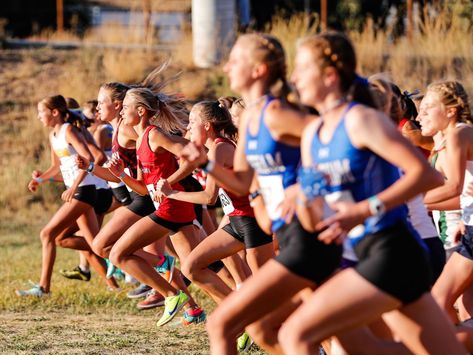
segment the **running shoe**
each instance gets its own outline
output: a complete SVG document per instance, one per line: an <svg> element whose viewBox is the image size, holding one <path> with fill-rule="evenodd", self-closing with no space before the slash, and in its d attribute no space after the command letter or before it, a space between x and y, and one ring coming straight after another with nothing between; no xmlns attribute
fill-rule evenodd
<svg viewBox="0 0 473 355"><path fill-rule="evenodd" d="M115 267L115 269L112 275L116 280L124 280L125 278L125 273L119 268Z"/></svg>
<svg viewBox="0 0 473 355"><path fill-rule="evenodd" d="M32 283L34 282L29 281L33 287L27 290L16 290L15 292L17 296L23 297L30 296L42 298L40 297L46 297L50 295L50 291L49 293L44 292L43 288L38 284Z"/></svg>
<svg viewBox="0 0 473 355"><path fill-rule="evenodd" d="M132 290L127 293L127 297L131 299L146 297L148 293L151 289L151 287L142 283L139 286Z"/></svg>
<svg viewBox="0 0 473 355"><path fill-rule="evenodd" d="M193 308L187 309L184 313L184 315L181 322L185 326L187 326L193 324L197 324L205 321L206 319L206 315L204 311L199 307L195 308Z"/></svg>
<svg viewBox="0 0 473 355"><path fill-rule="evenodd" d="M152 291L149 291L146 298L142 301L137 304L137 308L141 310L149 309L162 306L164 305L165 298L160 293L155 290L150 290Z"/></svg>
<svg viewBox="0 0 473 355"><path fill-rule="evenodd" d="M165 297L165 307L163 315L157 323L158 327L162 326L172 320L182 307L189 301L188 297L183 291L179 290L175 296Z"/></svg>
<svg viewBox="0 0 473 355"><path fill-rule="evenodd" d="M175 258L172 256L164 254L164 260L162 264L155 267L155 269L158 273L162 274L163 278L170 283L172 281L175 264Z"/></svg>
<svg viewBox="0 0 473 355"><path fill-rule="evenodd" d="M86 272L82 271L82 269L78 266L75 267L75 268L71 270L61 269L59 272L61 275L69 279L72 279L84 281L89 281L91 278L91 273L90 271Z"/></svg>
<svg viewBox="0 0 473 355"><path fill-rule="evenodd" d="M251 347L253 343L253 341L249 335L245 332L237 339L237 351L240 352L247 352Z"/></svg>
<svg viewBox="0 0 473 355"><path fill-rule="evenodd" d="M125 277L124 281L126 284L135 285L139 284L139 281L137 279L130 275L126 273L125 272Z"/></svg>
<svg viewBox="0 0 473 355"><path fill-rule="evenodd" d="M107 279L111 279L113 277L116 270L116 267L111 263L109 259L105 259L107 266L107 270L106 277Z"/></svg>

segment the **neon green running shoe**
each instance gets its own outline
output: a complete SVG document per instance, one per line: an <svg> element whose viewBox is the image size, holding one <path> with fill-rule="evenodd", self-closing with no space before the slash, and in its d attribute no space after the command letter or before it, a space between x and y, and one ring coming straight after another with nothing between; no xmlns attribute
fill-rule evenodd
<svg viewBox="0 0 473 355"><path fill-rule="evenodd" d="M64 269L60 269L59 273L66 278L84 281L89 281L91 278L91 274L89 270L89 272L85 272L78 266L71 270Z"/></svg>
<svg viewBox="0 0 473 355"><path fill-rule="evenodd" d="M165 307L164 312L161 318L157 323L158 327L162 326L172 320L182 307L189 301L188 297L183 291L179 290L175 296L165 297Z"/></svg>
<svg viewBox="0 0 473 355"><path fill-rule="evenodd" d="M249 335L245 332L237 339L237 351L240 352L247 352L251 347L253 343L253 341Z"/></svg>

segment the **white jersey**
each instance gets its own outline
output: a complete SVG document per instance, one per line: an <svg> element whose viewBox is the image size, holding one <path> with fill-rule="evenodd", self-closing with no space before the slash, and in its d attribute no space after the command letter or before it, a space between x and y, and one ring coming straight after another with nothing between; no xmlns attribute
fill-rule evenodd
<svg viewBox="0 0 473 355"><path fill-rule="evenodd" d="M419 234L422 239L426 239L439 236L432 220L429 216L426 208L423 201L423 195L419 194L410 200L406 202L409 212L409 219L411 223L414 228Z"/></svg>
<svg viewBox="0 0 473 355"><path fill-rule="evenodd" d="M460 197L460 204L462 212L462 219L465 225L473 226L473 196L469 195L467 191L471 183L473 183L473 161L466 161L466 167L462 193L461 193Z"/></svg>
<svg viewBox="0 0 473 355"><path fill-rule="evenodd" d="M51 137L51 146L60 161L60 169L65 184L67 188L71 187L81 171L76 164L76 159L77 153L72 145L69 144L66 139L66 130L70 123L66 123L61 126L57 135L53 134ZM94 178L89 174L87 174L78 186L95 185Z"/></svg>

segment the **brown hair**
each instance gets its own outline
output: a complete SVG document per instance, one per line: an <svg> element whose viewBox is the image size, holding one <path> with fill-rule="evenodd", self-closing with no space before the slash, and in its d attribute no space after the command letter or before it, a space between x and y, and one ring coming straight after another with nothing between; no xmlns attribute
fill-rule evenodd
<svg viewBox="0 0 473 355"><path fill-rule="evenodd" d="M333 31L329 31L320 34L307 37L299 41L298 46L309 48L312 52L315 58L316 63L323 69L329 67L334 67L340 78L340 88L350 101L356 101L371 107L377 107L371 95L367 81L356 74L356 68L357 64L355 52L353 46L348 38L341 33Z"/></svg>
<svg viewBox="0 0 473 355"><path fill-rule="evenodd" d="M130 88L130 87L122 83L116 82L110 82L101 85L101 88L107 90L110 94L111 100L113 101L117 101L122 102L126 94L126 93Z"/></svg>
<svg viewBox="0 0 473 355"><path fill-rule="evenodd" d="M395 91L395 85L391 82L380 75L374 75L369 78L369 82L372 96L379 109L386 113L392 120L398 123L402 120L403 116L403 111L401 103L400 98Z"/></svg>
<svg viewBox="0 0 473 355"><path fill-rule="evenodd" d="M71 111L67 106L66 99L61 95L55 95L53 96L49 96L41 100L40 103L44 104L48 109L52 110L56 109L59 113L64 122L69 123L73 125L78 128L82 128L85 124L80 114L76 112Z"/></svg>
<svg viewBox="0 0 473 355"><path fill-rule="evenodd" d="M259 33L251 33L242 35L238 38L237 42L247 42L252 57L255 62L263 63L268 66L268 73L269 73L266 84L268 87L269 94L288 102L291 101L288 97L292 97L292 90L286 78L287 74L286 55L283 46L277 38L271 35Z"/></svg>
<svg viewBox="0 0 473 355"><path fill-rule="evenodd" d="M236 143L237 138L238 134L238 130L234 124L230 113L227 107L223 104L218 101L203 101L194 105L193 109L196 109L200 118L203 123L207 122L210 123L214 131L218 134L220 134Z"/></svg>
<svg viewBox="0 0 473 355"><path fill-rule="evenodd" d="M137 107L142 107L151 115L151 123L155 124L164 130L165 132L175 134L182 134L185 129L185 125L180 118L181 117L180 106L175 98L163 94L155 95L149 88L135 88L128 90L126 96L130 97Z"/></svg>
<svg viewBox="0 0 473 355"><path fill-rule="evenodd" d="M471 112L466 91L461 83L457 81L441 81L439 82L433 83L428 86L427 91L432 91L438 94L443 105L447 108L455 108L457 117L459 122L473 123L471 117Z"/></svg>

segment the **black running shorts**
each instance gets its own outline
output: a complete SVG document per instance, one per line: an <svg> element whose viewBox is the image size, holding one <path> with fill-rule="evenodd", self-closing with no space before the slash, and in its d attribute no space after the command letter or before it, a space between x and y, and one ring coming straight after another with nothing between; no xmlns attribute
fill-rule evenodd
<svg viewBox="0 0 473 355"><path fill-rule="evenodd" d="M97 197L96 202L94 206L94 209L97 215L105 214L110 208L112 204L113 200L113 194L111 190L112 189L106 188L108 189L101 188L97 190Z"/></svg>
<svg viewBox="0 0 473 355"><path fill-rule="evenodd" d="M129 205L126 206L129 210L138 215L144 217L154 212L155 208L153 203L149 195L140 195L133 191L131 191L130 194L132 201Z"/></svg>
<svg viewBox="0 0 473 355"><path fill-rule="evenodd" d="M255 218L246 216L229 216L230 223L221 228L228 233L240 242L244 244L246 249L254 248L271 243L272 243L272 236L266 234L259 226Z"/></svg>
<svg viewBox="0 0 473 355"><path fill-rule="evenodd" d="M432 278L428 252L419 239L414 236L411 230L404 221L399 221L392 226L381 231L364 237L355 247L355 252L359 260L355 270L365 279L386 293L398 299L404 304L412 303L429 291Z"/></svg>
<svg viewBox="0 0 473 355"><path fill-rule="evenodd" d="M94 207L96 203L97 195L97 193L95 185L86 185L84 186L79 186L76 190L75 195L74 193L73 198L77 200L88 204Z"/></svg>
<svg viewBox="0 0 473 355"><path fill-rule="evenodd" d="M276 233L279 244L280 252L274 259L283 265L292 272L313 282L319 285L331 275L334 271L340 267L342 252L342 246L334 244L327 245L318 240L318 233L311 233L304 230L298 219L294 217L292 222L281 227Z"/></svg>

